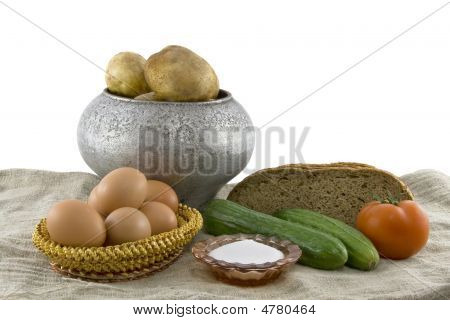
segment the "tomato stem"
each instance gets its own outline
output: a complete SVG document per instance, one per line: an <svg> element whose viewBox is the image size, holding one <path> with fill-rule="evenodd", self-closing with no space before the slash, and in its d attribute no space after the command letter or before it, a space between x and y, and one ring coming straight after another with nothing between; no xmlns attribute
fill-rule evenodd
<svg viewBox="0 0 450 320"><path fill-rule="evenodd" d="M373 196L374 200L379 201L380 203L396 205L397 207L399 203L399 200L392 196L392 195L389 191L388 194L387 198L383 199L377 195L375 195Z"/></svg>

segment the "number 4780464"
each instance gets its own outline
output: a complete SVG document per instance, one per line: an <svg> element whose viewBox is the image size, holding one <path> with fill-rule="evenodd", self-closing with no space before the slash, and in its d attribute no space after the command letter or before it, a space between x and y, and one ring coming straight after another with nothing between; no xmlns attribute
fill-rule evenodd
<svg viewBox="0 0 450 320"><path fill-rule="evenodd" d="M317 311L314 309L314 305L309 306L305 305L293 305L295 306L287 305L266 305L262 308L261 312L267 314L293 314L291 313L298 314L305 314L309 313L313 314Z"/></svg>

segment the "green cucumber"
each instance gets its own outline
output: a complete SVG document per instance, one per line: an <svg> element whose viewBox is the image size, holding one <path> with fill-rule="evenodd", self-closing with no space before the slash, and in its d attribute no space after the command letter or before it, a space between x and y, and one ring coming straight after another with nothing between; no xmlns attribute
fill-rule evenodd
<svg viewBox="0 0 450 320"><path fill-rule="evenodd" d="M268 236L275 236L281 239L286 239L298 245L302 251L302 255L299 261L299 263L312 267L322 269L336 269L342 267L346 262L348 258L347 251L343 243L338 239L332 236L311 228L298 224L285 221L266 214L254 211L231 201L219 199L214 199L209 202L203 213L205 230L210 234L217 235L241 233L252 234L260 234Z"/></svg>
<svg viewBox="0 0 450 320"><path fill-rule="evenodd" d="M275 217L307 227L313 228L322 232L332 235L342 241L346 248L348 253L348 259L346 264L351 267L363 270L371 270L375 268L379 261L379 255L376 249L370 240L363 234L354 228L338 220L319 213L304 209L282 209L274 214Z"/></svg>

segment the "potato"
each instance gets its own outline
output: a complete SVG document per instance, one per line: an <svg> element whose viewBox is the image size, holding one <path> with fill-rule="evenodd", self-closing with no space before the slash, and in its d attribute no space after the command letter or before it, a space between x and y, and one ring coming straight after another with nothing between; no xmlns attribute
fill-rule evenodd
<svg viewBox="0 0 450 320"><path fill-rule="evenodd" d="M123 96L130 97L134 97L151 91L144 77L144 68L146 63L146 59L140 55L132 52L120 52L111 58L107 66L105 77L108 90L113 93Z"/></svg>
<svg viewBox="0 0 450 320"><path fill-rule="evenodd" d="M217 76L211 66L202 58L190 50L181 46L172 45L149 57L145 66L145 77L149 86L155 94L154 98L157 100L170 101L206 101L217 97L219 90L219 84Z"/></svg>

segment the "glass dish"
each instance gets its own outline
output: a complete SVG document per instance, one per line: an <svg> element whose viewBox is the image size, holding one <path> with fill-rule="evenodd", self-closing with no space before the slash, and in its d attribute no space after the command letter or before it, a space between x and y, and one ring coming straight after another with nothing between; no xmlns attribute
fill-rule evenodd
<svg viewBox="0 0 450 320"><path fill-rule="evenodd" d="M197 242L192 248L192 253L195 258L207 265L218 279L225 282L237 285L249 286L262 285L278 278L280 274L296 262L300 257L302 252L298 246L287 240L281 240L275 237L266 237L261 235L247 234L237 234L233 235L224 235ZM268 262L260 264L251 264L231 263L213 258L208 254L213 250L223 245L242 240L252 240L272 247L279 250L284 254L284 258L278 260L273 262Z"/></svg>

